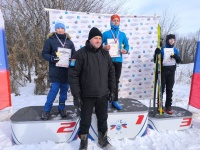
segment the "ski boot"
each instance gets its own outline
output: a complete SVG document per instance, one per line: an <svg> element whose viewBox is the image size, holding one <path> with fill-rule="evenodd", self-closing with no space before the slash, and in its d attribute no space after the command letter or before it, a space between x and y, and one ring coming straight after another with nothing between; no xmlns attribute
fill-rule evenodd
<svg viewBox="0 0 200 150"><path fill-rule="evenodd" d="M114 106L117 110L121 110L122 108L122 106L117 102L119 101L114 101L112 102L113 108Z"/></svg>
<svg viewBox="0 0 200 150"><path fill-rule="evenodd" d="M87 150L88 146L88 134L78 134L80 139L81 139L81 141L80 145L79 150Z"/></svg>
<svg viewBox="0 0 200 150"><path fill-rule="evenodd" d="M165 109L166 113L172 115L173 113L171 106L166 106Z"/></svg>
<svg viewBox="0 0 200 150"><path fill-rule="evenodd" d="M63 119L64 118L67 116L65 110L62 110L58 109L59 113Z"/></svg>
<svg viewBox="0 0 200 150"><path fill-rule="evenodd" d="M103 136L103 133L102 132L98 132L98 143L99 147L105 150L115 150L115 147L110 144L108 140L107 134L107 130Z"/></svg>
<svg viewBox="0 0 200 150"><path fill-rule="evenodd" d="M43 111L42 114L41 118L44 120L48 120L50 115L50 112L47 112Z"/></svg>

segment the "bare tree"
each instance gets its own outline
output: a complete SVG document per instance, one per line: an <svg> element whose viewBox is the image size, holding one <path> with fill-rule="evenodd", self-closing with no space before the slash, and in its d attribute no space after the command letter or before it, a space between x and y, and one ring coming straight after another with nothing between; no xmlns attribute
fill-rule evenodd
<svg viewBox="0 0 200 150"><path fill-rule="evenodd" d="M49 31L49 19L48 12L44 12L44 8L58 9L72 11L76 11L98 13L114 13L118 11L123 5L128 0L121 0L117 1L110 7L111 0L101 0L103 1L95 0L34 0L36 1L28 0L1 0L0 7L4 15L6 31L7 39L7 45L9 56L9 63L11 79L13 84L16 88L16 85L25 86L26 82L32 82L33 79L32 72L35 71L34 75L36 75L34 81L36 85L34 90L35 94L45 94L45 92L48 87L48 67L47 63L42 59L41 54L44 42Z"/></svg>
<svg viewBox="0 0 200 150"><path fill-rule="evenodd" d="M194 54L196 46L196 38L194 33L193 35L185 36L178 37L176 44L176 46L179 50L180 56L183 64L184 63L190 63L194 61Z"/></svg>
<svg viewBox="0 0 200 150"><path fill-rule="evenodd" d="M166 34L167 35L171 33L176 34L180 24L180 19L178 15L176 14L178 13L174 13L174 15L171 10L172 9L166 9L166 11L165 9L160 17L159 23L161 27L161 36L163 40L163 42L164 42L166 38Z"/></svg>

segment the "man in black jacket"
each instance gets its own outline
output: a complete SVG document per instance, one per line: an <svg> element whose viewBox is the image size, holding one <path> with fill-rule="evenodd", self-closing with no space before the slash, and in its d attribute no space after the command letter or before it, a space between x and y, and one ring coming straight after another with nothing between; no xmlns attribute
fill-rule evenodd
<svg viewBox="0 0 200 150"><path fill-rule="evenodd" d="M76 52L73 56L70 64L69 75L69 82L71 91L74 98L74 105L81 110L80 115L81 119L80 124L80 130L78 134L81 140L80 150L87 149L89 129L91 124L91 118L93 110L93 107L95 107L95 112L97 117L98 123L97 122L98 128L98 143L100 147L104 148L108 148L113 149L112 145L108 142L107 137L107 120L108 116L107 112L108 102L108 90L110 93L110 99L113 100L114 98L115 87L116 83L115 78L115 70L108 52L102 48L102 34L97 28L93 27L89 33L88 39L85 46Z"/></svg>
<svg viewBox="0 0 200 150"><path fill-rule="evenodd" d="M42 56L45 60L49 62L49 78L51 83L51 87L47 97L47 100L45 104L43 113L42 114L42 118L43 120L47 120L49 119L49 115L54 101L59 90L60 90L59 103L58 110L61 116L62 117L66 117L65 106L65 102L67 98L68 84L68 68L55 66L57 65L55 64L59 61L59 57L57 55L58 48L64 48L71 49L71 53L72 55L75 51L74 45L72 41L70 39L72 38L68 35L70 34L65 33L65 24L59 22L55 24L55 31L57 32L53 32L48 35L48 39L46 41L42 52Z"/></svg>

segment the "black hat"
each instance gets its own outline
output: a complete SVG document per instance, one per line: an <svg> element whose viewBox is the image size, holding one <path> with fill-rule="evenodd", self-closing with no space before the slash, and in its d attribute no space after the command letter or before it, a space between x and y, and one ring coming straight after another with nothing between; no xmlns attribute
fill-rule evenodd
<svg viewBox="0 0 200 150"><path fill-rule="evenodd" d="M168 41L170 39L175 39L175 35L173 34L169 34L168 36L167 34L166 40Z"/></svg>
<svg viewBox="0 0 200 150"><path fill-rule="evenodd" d="M88 39L89 40L93 38L93 37L98 36L102 37L102 33L100 32L98 28L94 27L90 30L89 34Z"/></svg>
<svg viewBox="0 0 200 150"><path fill-rule="evenodd" d="M169 43L169 39L175 39L175 35L174 34L170 34L166 36L166 44L168 45L174 46L174 44L172 45Z"/></svg>

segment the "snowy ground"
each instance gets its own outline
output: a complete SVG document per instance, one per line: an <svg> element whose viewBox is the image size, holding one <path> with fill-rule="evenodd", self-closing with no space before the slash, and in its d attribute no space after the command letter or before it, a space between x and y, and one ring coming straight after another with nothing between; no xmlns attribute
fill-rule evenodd
<svg viewBox="0 0 200 150"><path fill-rule="evenodd" d="M138 137L133 140L127 139L125 138L121 140L113 139L112 138L110 142L119 150L131 150L135 149L140 150L200 150L200 110L196 109L192 107L189 107L189 110L193 113L193 117L192 128L182 131L166 131L158 132L154 130L148 129L147 135L143 137ZM43 142L36 144L19 145L15 145L12 140L11 133L10 123L9 118L11 114L17 111L17 110L26 106L34 106L39 105L43 106L46 100L46 95L41 96L37 96L33 94L34 83L32 83L27 85L27 87L20 87L20 96L15 96L12 93L12 104L13 104L12 108L7 108L0 111L0 149L7 150L55 150L59 149L66 150L73 150L78 149L80 140L79 139L70 143L57 143L50 141ZM188 99L189 101L190 83L190 78L192 74L193 64L187 65L181 65L177 68L176 77L176 82L174 87L173 106L178 106L187 109ZM97 145L97 143L93 141L89 141L89 150L101 150ZM148 106L149 104L149 100L141 100L142 103Z"/></svg>

